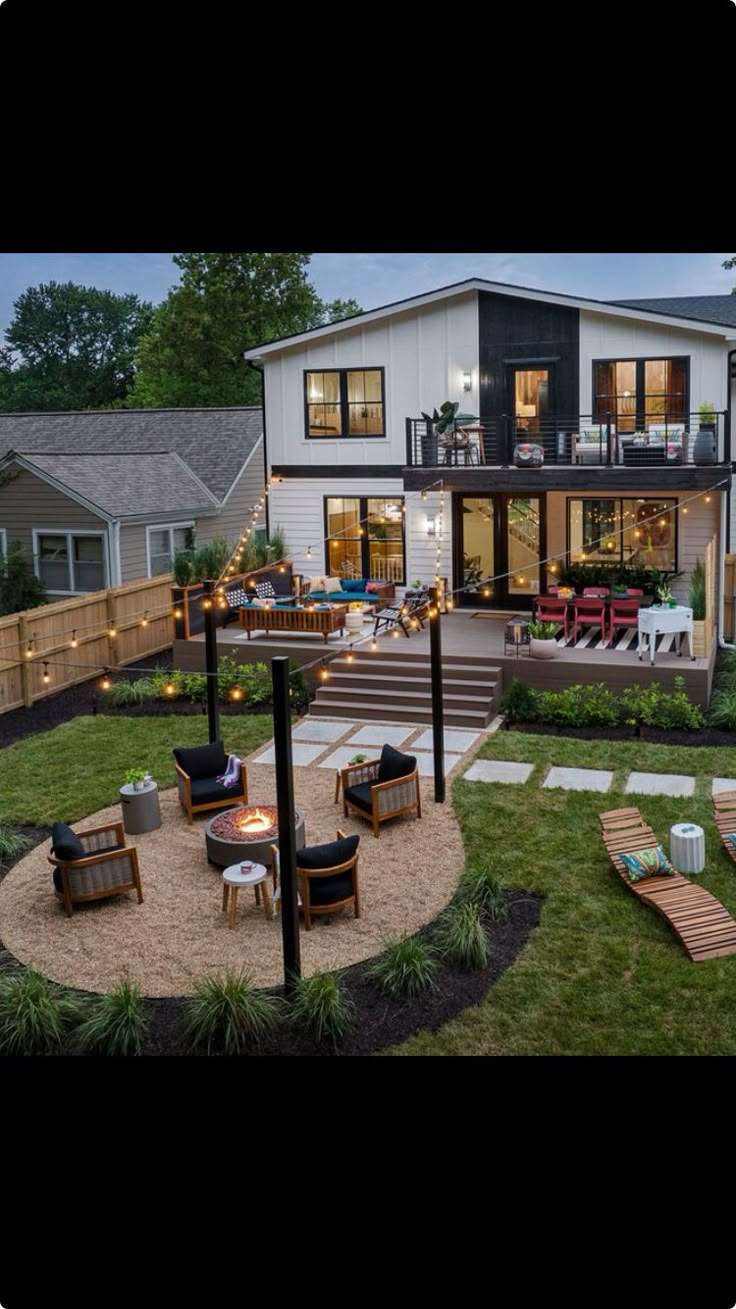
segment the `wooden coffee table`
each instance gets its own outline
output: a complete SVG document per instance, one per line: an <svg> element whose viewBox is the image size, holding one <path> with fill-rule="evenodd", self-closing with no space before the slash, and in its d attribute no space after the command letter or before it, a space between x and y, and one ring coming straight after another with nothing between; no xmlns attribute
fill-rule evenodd
<svg viewBox="0 0 736 1309"><path fill-rule="evenodd" d="M344 622L348 604L337 604L324 609L310 608L288 608L283 606L267 608L242 607L239 612L240 625L246 632L249 641L252 632L257 630L272 631L287 631L321 634L326 644L330 634L344 630Z"/></svg>

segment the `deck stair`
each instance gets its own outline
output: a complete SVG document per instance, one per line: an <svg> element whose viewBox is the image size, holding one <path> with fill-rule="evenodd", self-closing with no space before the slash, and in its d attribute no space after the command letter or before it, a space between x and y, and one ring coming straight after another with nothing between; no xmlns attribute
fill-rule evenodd
<svg viewBox="0 0 736 1309"><path fill-rule="evenodd" d="M344 656L335 657L329 664L329 680L319 687L310 709L310 716L423 724L432 724L431 670L429 654L380 649L376 652L356 650L351 661ZM443 657L444 722L447 727L461 727L478 730L486 727L498 711L502 682L502 671L489 657L451 655Z"/></svg>

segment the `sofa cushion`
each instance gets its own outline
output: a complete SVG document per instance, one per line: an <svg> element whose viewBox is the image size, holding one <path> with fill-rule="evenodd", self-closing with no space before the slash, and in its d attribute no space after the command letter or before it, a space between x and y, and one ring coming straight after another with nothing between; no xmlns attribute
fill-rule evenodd
<svg viewBox="0 0 736 1309"><path fill-rule="evenodd" d="M377 594L379 591L379 589L385 584L374 581L370 581L366 583L365 589L367 593Z"/></svg>
<svg viewBox="0 0 736 1309"><path fill-rule="evenodd" d="M240 784L234 787L226 787L212 778L204 778L191 782L192 805L217 803L221 800L228 800L233 803L238 795L242 794Z"/></svg>
<svg viewBox="0 0 736 1309"><path fill-rule="evenodd" d="M352 835L334 841L310 847L305 847L297 852L296 859L298 868L309 869L315 869L335 867L345 862L353 857L357 849L360 839L359 835Z"/></svg>
<svg viewBox="0 0 736 1309"><path fill-rule="evenodd" d="M398 751L388 744L384 744L380 760L378 778L379 783L398 780L409 775L415 771L417 764L416 757L405 755Z"/></svg>
<svg viewBox="0 0 736 1309"><path fill-rule="evenodd" d="M361 578L350 578L346 579L342 579L342 590L345 592L363 592L365 589L365 580Z"/></svg>
<svg viewBox="0 0 736 1309"><path fill-rule="evenodd" d="M372 813L371 783L360 783L345 789L344 793L345 799L367 813Z"/></svg>
<svg viewBox="0 0 736 1309"><path fill-rule="evenodd" d="M221 740L199 747L181 748L175 748L173 752L176 761L192 780L210 779L225 772L227 767L227 758Z"/></svg>
<svg viewBox="0 0 736 1309"><path fill-rule="evenodd" d="M80 839L69 826L61 822L55 822L52 828L52 851L57 858L64 861L72 861L86 857L86 853Z"/></svg>
<svg viewBox="0 0 736 1309"><path fill-rule="evenodd" d="M324 590L324 582L325 580L323 576L317 576L306 579L306 589L308 593L323 592Z"/></svg>
<svg viewBox="0 0 736 1309"><path fill-rule="evenodd" d="M324 906L342 901L354 896L354 889L352 876L348 873L334 877L309 879L309 894L310 904L314 906Z"/></svg>

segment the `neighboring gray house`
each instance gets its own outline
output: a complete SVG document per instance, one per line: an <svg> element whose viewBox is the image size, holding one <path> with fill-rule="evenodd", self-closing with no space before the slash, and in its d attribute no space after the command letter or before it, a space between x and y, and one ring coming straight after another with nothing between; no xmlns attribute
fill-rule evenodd
<svg viewBox="0 0 736 1309"><path fill-rule="evenodd" d="M265 481L262 409L255 407L166 410L124 410L0 415L0 554L16 539L33 555L35 570L51 596L73 595L168 572L175 550L220 536L235 540L261 495Z"/></svg>

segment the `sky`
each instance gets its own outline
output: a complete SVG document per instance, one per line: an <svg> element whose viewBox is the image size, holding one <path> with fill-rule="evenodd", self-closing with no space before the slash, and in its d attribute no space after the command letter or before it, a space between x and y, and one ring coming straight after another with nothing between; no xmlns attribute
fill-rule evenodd
<svg viewBox="0 0 736 1309"><path fill-rule="evenodd" d="M736 271L725 271L720 265L733 251L722 254L673 253L566 253L562 254L416 253L314 253L309 269L310 277L322 299L355 298L365 310L475 276L518 285L605 300L657 296L729 294L736 281ZM13 302L27 287L50 281L69 281L121 293L132 292L157 304L180 279L171 254L141 253L101 254L65 253L0 253L0 333L4 333L13 316Z"/></svg>

